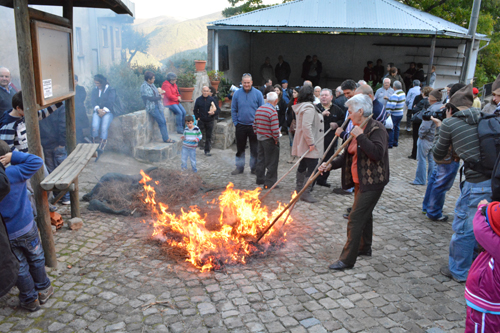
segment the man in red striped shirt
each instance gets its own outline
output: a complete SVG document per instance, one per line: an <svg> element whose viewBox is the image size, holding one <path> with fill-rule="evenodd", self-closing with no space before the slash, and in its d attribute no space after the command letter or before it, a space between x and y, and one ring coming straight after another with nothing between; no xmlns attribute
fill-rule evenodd
<svg viewBox="0 0 500 333"><path fill-rule="evenodd" d="M278 116L275 108L278 101L278 96L274 91L267 94L266 103L257 109L255 115L255 119L253 125L253 129L258 141L258 153L256 167L256 184L263 185L265 189L272 187L277 180L277 173L279 158L279 142L280 132Z"/></svg>

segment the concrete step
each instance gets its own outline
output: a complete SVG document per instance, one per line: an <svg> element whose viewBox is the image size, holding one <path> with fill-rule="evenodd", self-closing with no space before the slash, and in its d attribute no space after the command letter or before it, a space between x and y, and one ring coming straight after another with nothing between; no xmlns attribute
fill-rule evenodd
<svg viewBox="0 0 500 333"><path fill-rule="evenodd" d="M165 161L173 157L181 152L182 146L182 142L180 139L180 135L169 132L169 137L177 142L173 143L155 142L150 142L144 145L135 147L134 157L139 161L148 162L160 162Z"/></svg>

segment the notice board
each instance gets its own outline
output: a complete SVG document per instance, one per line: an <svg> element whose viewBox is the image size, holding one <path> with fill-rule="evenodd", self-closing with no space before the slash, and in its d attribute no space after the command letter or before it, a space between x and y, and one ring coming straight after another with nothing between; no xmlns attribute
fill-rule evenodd
<svg viewBox="0 0 500 333"><path fill-rule="evenodd" d="M65 100L75 94L75 88L73 74L72 39L72 30L68 28L49 23L33 20L31 21L31 31L35 76L35 82L37 101L38 104L43 107Z"/></svg>

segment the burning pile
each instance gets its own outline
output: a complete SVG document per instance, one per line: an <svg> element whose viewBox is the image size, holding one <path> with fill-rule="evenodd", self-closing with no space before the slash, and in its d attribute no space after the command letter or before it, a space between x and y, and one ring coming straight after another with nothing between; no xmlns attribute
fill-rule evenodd
<svg viewBox="0 0 500 333"><path fill-rule="evenodd" d="M153 237L165 241L172 247L184 250L187 256L186 260L202 271L217 270L225 264L246 263L249 256L263 254L268 250L284 243L286 234L278 227L286 220L284 215L269 231L259 243L254 243L256 239L282 210L283 206L280 202L278 208L269 214L267 207L261 205L259 198L260 188L251 191L235 190L233 183L228 184L225 191L216 199L209 203L209 206L202 215L200 208L196 206L191 206L189 212L182 209L179 215L168 211L169 207L164 203L156 202L156 194L153 185L158 184L141 170L142 179L140 183L144 186L145 192L144 202L149 205L152 214L154 230Z"/></svg>

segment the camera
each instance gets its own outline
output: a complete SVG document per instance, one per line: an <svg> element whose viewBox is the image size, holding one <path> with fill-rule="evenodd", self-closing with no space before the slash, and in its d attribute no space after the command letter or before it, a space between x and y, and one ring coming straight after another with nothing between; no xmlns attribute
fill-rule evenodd
<svg viewBox="0 0 500 333"><path fill-rule="evenodd" d="M422 120L426 121L431 120L431 116L437 119L444 120L446 117L446 109L440 109L440 110L432 112L433 111L425 111L422 115Z"/></svg>

